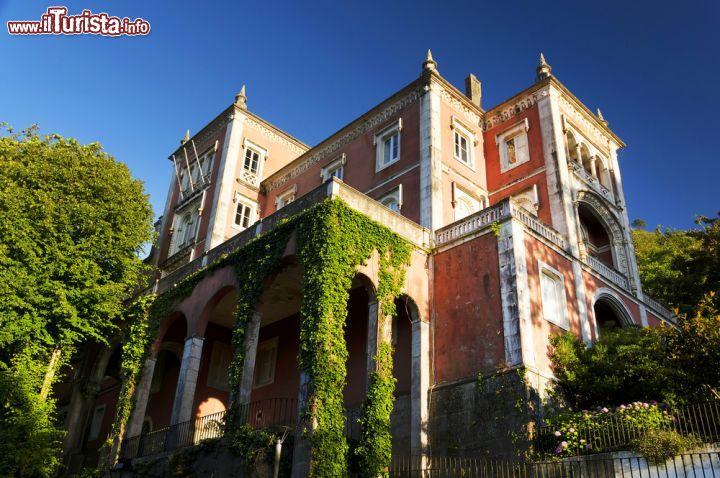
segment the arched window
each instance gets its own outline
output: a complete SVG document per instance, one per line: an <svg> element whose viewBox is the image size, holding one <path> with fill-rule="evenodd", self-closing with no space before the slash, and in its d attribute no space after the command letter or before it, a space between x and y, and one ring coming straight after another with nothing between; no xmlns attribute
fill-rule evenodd
<svg viewBox="0 0 720 478"><path fill-rule="evenodd" d="M195 231L195 224L194 217L192 213L187 213L181 218L180 222L180 226L177 231L178 237L178 244L177 249L180 249L192 243L194 239Z"/></svg>
<svg viewBox="0 0 720 478"><path fill-rule="evenodd" d="M577 143L575 137L570 131L566 131L566 140L568 151L568 155L570 161L579 162L577 147Z"/></svg>
<svg viewBox="0 0 720 478"><path fill-rule="evenodd" d="M593 171L592 162L590 152L588 148L585 144L580 144L580 157L582 165L586 172L591 176L595 176L595 172Z"/></svg>
<svg viewBox="0 0 720 478"><path fill-rule="evenodd" d="M616 267L613 255L611 235L606 228L593 211L591 207L585 204L578 205L578 213L580 224L581 241L587 254L599 260L610 267Z"/></svg>

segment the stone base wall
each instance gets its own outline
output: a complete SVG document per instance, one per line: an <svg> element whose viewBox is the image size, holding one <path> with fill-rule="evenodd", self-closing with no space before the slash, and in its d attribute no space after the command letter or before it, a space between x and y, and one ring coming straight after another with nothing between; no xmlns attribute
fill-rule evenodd
<svg viewBox="0 0 720 478"><path fill-rule="evenodd" d="M411 415L411 404L410 395L406 394L395 398L391 420L392 450L394 456L405 456L409 455L411 451L410 446L411 439L410 435Z"/></svg>
<svg viewBox="0 0 720 478"><path fill-rule="evenodd" d="M536 383L533 377L522 378L522 369L516 369L462 382L438 386L431 392L429 430L430 454L436 456L463 456L515 457L524 453L529 447L529 433L537 419L538 409L538 394L526 383Z"/></svg>

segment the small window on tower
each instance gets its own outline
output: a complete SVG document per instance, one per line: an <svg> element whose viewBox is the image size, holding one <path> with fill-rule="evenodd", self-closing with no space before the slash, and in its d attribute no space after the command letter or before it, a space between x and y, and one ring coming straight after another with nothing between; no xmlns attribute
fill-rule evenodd
<svg viewBox="0 0 720 478"><path fill-rule="evenodd" d="M341 157L333 161L323 168L321 173L323 182L327 181L331 178L334 177L342 181L344 177L344 166L346 163L346 155L343 153Z"/></svg>
<svg viewBox="0 0 720 478"><path fill-rule="evenodd" d="M397 122L386 128L376 135L374 140L376 147L376 172L381 170L390 165L396 162L400 159L400 132L402 128L402 122L399 118Z"/></svg>
<svg viewBox="0 0 720 478"><path fill-rule="evenodd" d="M461 124L458 120L453 117L451 121L453 132L454 144L453 155L456 160L474 169L475 134L472 131Z"/></svg>
<svg viewBox="0 0 720 478"><path fill-rule="evenodd" d="M254 186L258 185L261 175L263 162L267 154L266 150L256 145L248 140L246 140L244 146L243 168L242 169L240 179L245 182Z"/></svg>
<svg viewBox="0 0 720 478"><path fill-rule="evenodd" d="M510 128L497 136L496 141L500 150L500 168L501 172L505 172L513 168L530 160L527 133L529 126L528 119Z"/></svg>

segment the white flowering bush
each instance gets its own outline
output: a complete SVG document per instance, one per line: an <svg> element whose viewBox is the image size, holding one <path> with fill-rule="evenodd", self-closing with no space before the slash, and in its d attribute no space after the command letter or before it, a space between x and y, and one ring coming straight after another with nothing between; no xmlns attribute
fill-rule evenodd
<svg viewBox="0 0 720 478"><path fill-rule="evenodd" d="M540 449L557 457L573 456L583 454L605 452L629 446L635 440L649 431L667 428L672 422L673 418L665 405L655 402L635 402L615 407L598 407L594 410L583 410L579 412L560 412L546 420L548 426L540 436Z"/></svg>

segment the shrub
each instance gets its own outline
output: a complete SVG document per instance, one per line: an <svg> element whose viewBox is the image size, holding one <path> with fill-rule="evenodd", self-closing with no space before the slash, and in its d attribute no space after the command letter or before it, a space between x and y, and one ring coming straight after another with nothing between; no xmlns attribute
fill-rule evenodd
<svg viewBox="0 0 720 478"><path fill-rule="evenodd" d="M562 457L588 453L598 453L607 451L630 444L621 437L630 438L643 435L646 431L662 429L673 420L664 405L652 402L635 402L631 404L614 407L599 407L593 411L585 410L578 412L561 412L546 420L551 432L543 435L541 449L551 451L555 456Z"/></svg>
<svg viewBox="0 0 720 478"><path fill-rule="evenodd" d="M684 436L673 430L650 430L641 437L635 440L632 445L633 449L646 457L648 461L654 464L660 464L677 455L700 444L699 439L692 435Z"/></svg>

